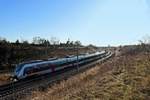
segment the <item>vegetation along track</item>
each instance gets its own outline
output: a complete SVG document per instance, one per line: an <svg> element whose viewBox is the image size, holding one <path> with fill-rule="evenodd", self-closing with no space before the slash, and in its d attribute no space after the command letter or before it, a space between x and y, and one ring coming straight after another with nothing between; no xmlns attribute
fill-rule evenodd
<svg viewBox="0 0 150 100"><path fill-rule="evenodd" d="M83 70L84 69L86 69L92 66L97 63L104 61L109 58L114 54L110 52L106 54L103 58L99 59L97 59L88 63L80 65L79 64L79 68L77 71L77 67L72 67L66 68L62 70L52 73L38 76L39 77L35 76L31 77L17 81L18 82L12 82L12 83L1 86L0 87L0 100L12 99L16 97L22 95L20 94L25 94L25 93L42 86L48 85L59 80L64 79L70 76L71 75Z"/></svg>

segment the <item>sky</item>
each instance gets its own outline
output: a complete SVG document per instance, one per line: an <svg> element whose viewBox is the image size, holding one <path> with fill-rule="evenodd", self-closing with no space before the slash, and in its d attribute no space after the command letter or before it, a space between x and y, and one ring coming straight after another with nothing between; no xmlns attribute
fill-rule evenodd
<svg viewBox="0 0 150 100"><path fill-rule="evenodd" d="M20 39L32 41L33 37L39 36L46 39L50 39L52 37L57 37L60 41L64 42L68 40L68 38L73 41L77 40L81 41L83 45L93 44L99 46L104 46L111 45L115 46L120 45L134 44L138 43L138 41L142 39L142 37L146 35L150 35L150 0L0 0L0 37L3 37L10 41L15 41L16 39Z"/></svg>

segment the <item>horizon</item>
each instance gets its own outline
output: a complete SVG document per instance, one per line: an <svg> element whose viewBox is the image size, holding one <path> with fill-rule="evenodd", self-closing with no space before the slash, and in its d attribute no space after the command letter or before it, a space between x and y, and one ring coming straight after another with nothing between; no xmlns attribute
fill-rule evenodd
<svg viewBox="0 0 150 100"><path fill-rule="evenodd" d="M9 41L15 42L17 39L21 40L25 40L32 41L32 38L38 36L42 38L49 39L52 37L56 37L62 42L67 42L68 38L72 41L79 40L84 45L92 44L98 46L106 46L110 45L112 46L127 45L131 45L136 44L145 36L150 34L150 28L149 30L150 22L150 1L146 0L121 0L123 1L117 0L60 0L24 0L20 1L14 0L11 1L7 0L0 0L0 23L1 21L0 28L0 37L4 37Z"/></svg>

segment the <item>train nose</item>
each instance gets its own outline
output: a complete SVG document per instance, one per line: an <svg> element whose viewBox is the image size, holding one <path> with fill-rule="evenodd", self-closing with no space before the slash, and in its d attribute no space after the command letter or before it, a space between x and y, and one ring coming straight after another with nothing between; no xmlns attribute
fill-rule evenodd
<svg viewBox="0 0 150 100"><path fill-rule="evenodd" d="M18 80L20 76L20 73L19 72L15 72L14 74L14 78Z"/></svg>

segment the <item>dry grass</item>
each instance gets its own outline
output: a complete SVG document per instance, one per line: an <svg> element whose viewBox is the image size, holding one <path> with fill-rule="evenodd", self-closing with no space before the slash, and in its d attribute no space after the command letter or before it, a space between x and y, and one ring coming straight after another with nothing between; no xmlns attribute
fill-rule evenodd
<svg viewBox="0 0 150 100"><path fill-rule="evenodd" d="M33 92L33 93L32 97L28 97L27 99L38 100L150 100L150 54L137 54L139 55L129 56L131 55L117 57L112 60L108 61L101 65L97 65L97 66L93 68L88 70L85 72L74 76L65 81L65 80L60 83L61 84L56 84L44 92L38 91Z"/></svg>
<svg viewBox="0 0 150 100"><path fill-rule="evenodd" d="M9 80L10 76L9 74L8 74L0 74L0 85L6 84L7 83L11 81Z"/></svg>

